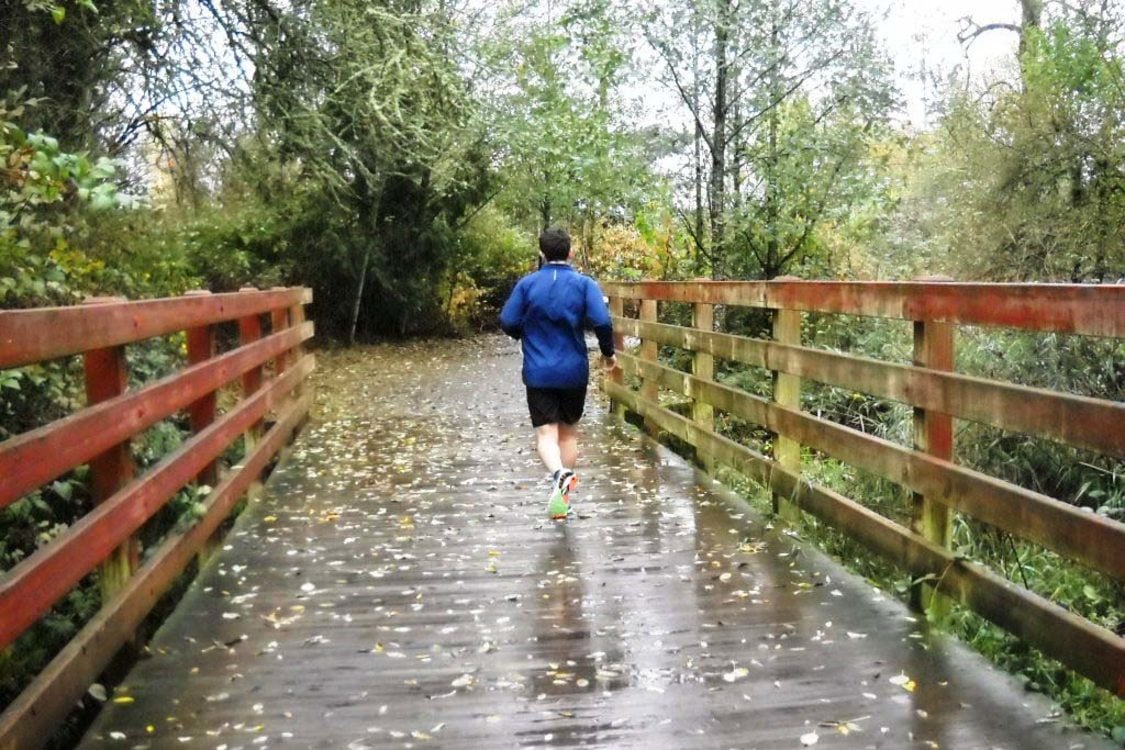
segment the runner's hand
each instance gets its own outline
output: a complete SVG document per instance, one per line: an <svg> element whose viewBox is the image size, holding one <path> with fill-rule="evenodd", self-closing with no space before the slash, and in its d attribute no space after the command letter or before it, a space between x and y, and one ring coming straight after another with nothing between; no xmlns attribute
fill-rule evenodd
<svg viewBox="0 0 1125 750"><path fill-rule="evenodd" d="M619 368L617 359L615 355L612 355L608 357L603 357L603 363L606 373L611 373Z"/></svg>

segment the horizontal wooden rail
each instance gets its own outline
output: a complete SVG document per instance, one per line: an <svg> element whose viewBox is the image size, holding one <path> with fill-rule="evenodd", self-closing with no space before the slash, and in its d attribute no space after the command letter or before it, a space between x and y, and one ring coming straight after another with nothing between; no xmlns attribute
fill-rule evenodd
<svg viewBox="0 0 1125 750"><path fill-rule="evenodd" d="M126 302L109 302L97 305L0 311L0 370L97 349L131 343L188 329L237 319L310 303L312 291L302 288L245 292Z"/></svg>
<svg viewBox="0 0 1125 750"><path fill-rule="evenodd" d="M708 431L619 384L606 380L603 385L608 395L671 434L705 452L712 459L735 468L830 523L844 530L916 576L934 576L939 590L1108 689L1125 696L1125 639L1009 582L986 569L957 557L954 553L927 540L832 491L816 487L762 455L738 443Z"/></svg>
<svg viewBox="0 0 1125 750"><path fill-rule="evenodd" d="M312 394L304 389L315 362L301 347L313 334L313 324L305 322L303 305L311 301L310 290L295 288L260 291L250 288L235 294L190 293L180 298L142 301L96 300L71 308L0 311L0 370L65 356L82 354L88 406L78 412L0 443L0 508L4 508L79 466L89 465L87 488L95 506L61 533L0 576L0 650L10 646L82 580L93 573L101 594L102 609L0 716L0 749L41 747L120 648L133 641L134 632L162 594L183 573L193 555L206 555L217 530L307 416ZM126 346L180 331L185 335L188 365L172 375L130 391ZM189 485L215 485L204 502L205 514L183 530L171 530L140 566L140 528L182 490ZM176 449L137 476L130 443L155 424L178 413L184 414L192 434ZM215 356L217 325L236 322L241 336L237 348ZM239 438L251 434L242 463L221 474L220 459ZM222 390L241 399L219 416L218 395ZM269 316L269 336L261 337L265 317ZM262 424L273 424L263 437L259 437Z"/></svg>
<svg viewBox="0 0 1125 750"><path fill-rule="evenodd" d="M622 378L607 379L604 387L618 409L632 408L650 431L664 430L694 446L701 465L727 464L746 472L772 493L774 512L785 522L798 522L801 510L813 512L926 581L912 590L912 602L942 620L951 597L1118 694L1125 693L1125 640L949 551L955 511L1125 582L1125 524L956 463L954 417L1059 442L1114 459L1125 459L1125 403L994 381L954 372L956 327L970 325L1125 339L1125 285L1080 285L828 282L782 280L766 282L643 282L607 284L616 335L640 338L639 354L620 353L625 372L640 379L639 392L626 387ZM909 365L802 346L800 315L805 312L903 319L913 324L913 363ZM911 445L901 445L801 411L799 393L806 380L901 403L913 409ZM884 478L908 491L909 530L831 491L801 481L801 447ZM712 305L756 307L772 311L772 341L713 331ZM772 432L770 458L715 434L713 412L731 414ZM709 364L715 358L763 369L763 381L774 384L771 400L714 381ZM690 351L696 376L665 365L654 355L658 344ZM660 302L692 303L693 327L660 323ZM690 399L694 420L659 406L659 387ZM630 306L640 317L624 317Z"/></svg>
<svg viewBox="0 0 1125 750"><path fill-rule="evenodd" d="M13 438L0 445L0 508L76 466L85 463L115 445L190 405L251 369L308 340L313 334L313 324L307 323L299 327L288 328L259 341L176 373L140 390L105 401L66 418Z"/></svg>
<svg viewBox="0 0 1125 750"><path fill-rule="evenodd" d="M797 440L804 445L926 495L979 519L1125 581L1125 526L1059 501L856 430L779 405L740 390L709 381L622 353L620 357L626 371L641 375L673 391L703 400L713 407Z"/></svg>
<svg viewBox="0 0 1125 750"><path fill-rule="evenodd" d="M215 488L204 502L204 513L197 523L185 531L168 537L153 553L124 589L108 602L36 679L0 716L0 748L29 748L42 744L101 673L190 561L205 545L239 500L303 421L311 405L312 394L306 394L283 410L275 424L250 456Z"/></svg>
<svg viewBox="0 0 1125 750"><path fill-rule="evenodd" d="M776 281L764 282L720 281L665 282L608 282L603 287L610 297L728 305L917 320L931 320L963 325L978 325L1125 338L1125 285L1008 284L908 282Z"/></svg>
<svg viewBox="0 0 1125 750"><path fill-rule="evenodd" d="M792 374L827 384L878 396L1013 431L1045 437L1118 458L1125 458L1125 403L1089 398L968 376L896 364L839 353L626 318L614 318L614 326L623 333L749 365Z"/></svg>
<svg viewBox="0 0 1125 750"><path fill-rule="evenodd" d="M0 622L0 648L6 647L156 512L173 494L193 480L205 467L222 454L233 441L291 392L314 369L313 357L309 354L280 378L242 402L219 420L188 440L146 474L128 485L77 522L67 532L19 563L0 580L0 610L9 614Z"/></svg>

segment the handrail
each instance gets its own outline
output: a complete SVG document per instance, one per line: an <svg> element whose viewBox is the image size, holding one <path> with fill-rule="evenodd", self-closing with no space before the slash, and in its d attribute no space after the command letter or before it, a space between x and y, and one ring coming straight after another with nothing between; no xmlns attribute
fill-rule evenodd
<svg viewBox="0 0 1125 750"><path fill-rule="evenodd" d="M107 347L111 347L218 323L246 318L311 303L311 290L306 288L286 288L260 291L256 290L209 295L186 295L182 297L135 301L109 301L94 305L3 311L0 315L0 368L9 368Z"/></svg>
<svg viewBox="0 0 1125 750"><path fill-rule="evenodd" d="M711 355L881 397L1009 430L1063 441L1071 445L1125 459L1125 404L934 370L903 365L840 353L784 344L631 319L618 319L617 327L624 334Z"/></svg>
<svg viewBox="0 0 1125 750"><path fill-rule="evenodd" d="M762 308L943 322L960 325L974 325L1125 338L1125 285L1113 285L914 282L776 281L762 282L724 281L668 282L613 282L611 295L626 298L745 306Z"/></svg>
<svg viewBox="0 0 1125 750"><path fill-rule="evenodd" d="M641 339L635 353L621 352L624 373L641 380L640 390L629 389L620 373L603 384L617 411L627 408L641 416L649 431L666 431L692 446L702 465L728 464L768 487L775 496L775 510L788 521L807 511L838 527L924 581L915 591L914 604L941 612L950 597L1119 695L1125 695L1125 639L980 566L961 559L948 548L952 512L964 513L1120 580L1125 580L1125 525L957 464L953 459L953 416L1051 439L1116 458L1125 456L1125 404L953 373L954 330L962 324L1125 338L1125 286L857 282L767 281L605 283L620 351L626 335ZM913 366L801 346L799 316L805 312L913 320L916 335ZM798 405L802 378L908 404L915 412L914 446L900 445L806 413ZM905 527L830 490L815 486L801 476L801 445L875 474L916 493L912 527ZM763 308L774 312L774 339L766 340L712 331L713 305ZM714 381L711 374L715 357L771 370L775 383L772 401ZM762 426L777 435L772 459L716 433L713 419L716 410ZM676 347L692 354L693 375L669 367L657 360L656 344ZM691 303L694 323L681 326L659 321L657 302ZM691 399L691 417L685 417L659 405L660 388ZM626 302L639 302L640 318L625 316Z"/></svg>
<svg viewBox="0 0 1125 750"><path fill-rule="evenodd" d="M52 541L0 575L0 649L10 645L87 575L101 567L102 608L0 716L0 748L45 745L52 731L121 648L132 640L134 630L192 559L214 545L213 536L240 497L260 479L263 471L305 420L312 400L304 385L316 364L301 348L313 335L313 324L305 322L303 306L312 300L308 288L245 290L229 294L190 293L184 297L142 301L100 300L70 308L0 311L0 369L76 354L84 355L89 406L69 416L0 443L0 509L77 466L89 463L95 507ZM187 333L187 367L135 391L126 391L124 346L180 331ZM194 481L214 486L202 503L204 513L187 528L171 531L141 566L136 531L183 488ZM156 423L179 412L189 414L193 436L143 474L134 478L128 442ZM241 340L236 348L215 357L216 325L237 320ZM221 478L215 470L216 461L240 436L246 440L247 456ZM215 414L218 391L230 392L235 385L242 399L221 415ZM263 318L269 321L263 338Z"/></svg>
<svg viewBox="0 0 1125 750"><path fill-rule="evenodd" d="M0 488L0 509L33 489L78 466L218 389L254 367L259 366L311 338L313 330L312 323L306 323L189 367L140 390L97 404L71 416L10 439L0 452L0 477L5 478Z"/></svg>

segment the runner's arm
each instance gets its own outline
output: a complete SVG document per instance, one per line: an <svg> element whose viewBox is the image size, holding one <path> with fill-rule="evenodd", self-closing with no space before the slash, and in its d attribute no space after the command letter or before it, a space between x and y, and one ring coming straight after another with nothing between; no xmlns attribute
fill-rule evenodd
<svg viewBox="0 0 1125 750"><path fill-rule="evenodd" d="M608 308L605 303L601 289L596 282L591 279L587 282L586 295L586 319L593 329L598 341L602 355L607 359L613 357L615 352L614 346L612 322Z"/></svg>
<svg viewBox="0 0 1125 750"><path fill-rule="evenodd" d="M499 320L502 330L511 337L518 340L522 338L523 328L523 319L526 297L522 280L515 287L502 309Z"/></svg>

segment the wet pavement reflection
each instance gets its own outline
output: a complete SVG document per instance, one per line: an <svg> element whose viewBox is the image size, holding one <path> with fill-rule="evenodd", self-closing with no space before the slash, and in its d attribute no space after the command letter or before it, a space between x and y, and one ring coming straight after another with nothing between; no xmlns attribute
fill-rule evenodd
<svg viewBox="0 0 1125 750"><path fill-rule="evenodd" d="M593 395L583 425L577 517L561 523L545 519L546 479L531 446L515 345L496 336L467 341L373 347L321 356L318 413L268 484L266 495L247 510L124 685L85 739L85 747L431 747L774 748L1100 748L1109 743L1061 728L1047 703L928 628L897 602L770 524L683 461L612 418Z"/></svg>

